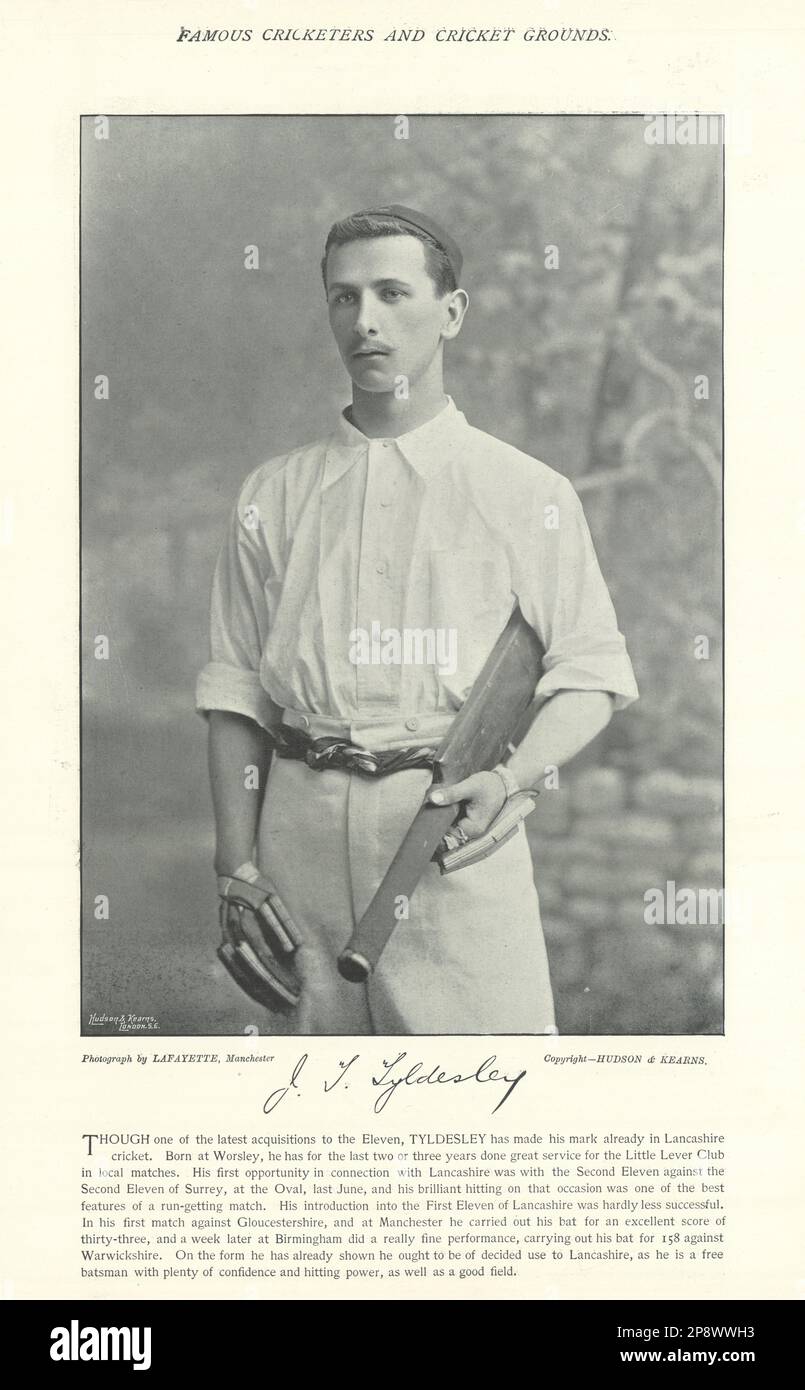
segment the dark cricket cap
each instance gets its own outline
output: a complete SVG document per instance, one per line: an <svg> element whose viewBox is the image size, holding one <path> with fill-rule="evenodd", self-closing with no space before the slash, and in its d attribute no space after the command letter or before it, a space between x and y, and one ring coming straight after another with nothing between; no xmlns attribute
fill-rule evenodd
<svg viewBox="0 0 805 1390"><path fill-rule="evenodd" d="M363 209L354 215L390 215L403 222L428 234L444 251L452 268L457 284L459 283L463 261L463 255L457 243L436 220L426 214L405 206L396 204L369 209Z"/></svg>

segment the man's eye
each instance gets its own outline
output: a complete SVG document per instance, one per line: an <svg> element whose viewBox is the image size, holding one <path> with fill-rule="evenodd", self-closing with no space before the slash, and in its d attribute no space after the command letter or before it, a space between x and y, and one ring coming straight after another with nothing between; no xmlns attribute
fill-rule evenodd
<svg viewBox="0 0 805 1390"><path fill-rule="evenodd" d="M394 300L403 297L403 291L392 289L388 289L383 292L383 298Z"/></svg>
<svg viewBox="0 0 805 1390"><path fill-rule="evenodd" d="M338 304L348 302L352 297L351 292L344 291L336 294L333 298L333 303Z"/></svg>

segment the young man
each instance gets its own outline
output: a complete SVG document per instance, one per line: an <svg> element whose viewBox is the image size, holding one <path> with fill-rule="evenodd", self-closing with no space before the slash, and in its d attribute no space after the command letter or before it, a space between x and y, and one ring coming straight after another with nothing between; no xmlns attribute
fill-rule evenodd
<svg viewBox="0 0 805 1390"><path fill-rule="evenodd" d="M460 286L461 252L447 232L417 210L395 206L355 214L331 227L322 264L330 326L352 384L352 400L328 438L263 463L243 483L216 568L211 609L211 660L198 677L197 708L209 716L209 761L217 831L216 874L269 881L304 939L294 958L303 987L294 1025L301 1034L555 1033L554 1006L529 849L523 827L488 858L445 876L431 862L373 975L363 986L342 980L335 962L381 881L432 780L415 751L439 744L517 601L545 650L537 716L504 770L479 772L430 796L456 806L461 839L482 836L517 786L531 787L582 749L638 691L577 495L563 475L470 425L443 390L443 352L462 327L469 297ZM306 739L334 736L371 752L411 749L410 765L382 777L366 776L358 764L309 766L302 758L272 757L268 731L281 725Z"/></svg>

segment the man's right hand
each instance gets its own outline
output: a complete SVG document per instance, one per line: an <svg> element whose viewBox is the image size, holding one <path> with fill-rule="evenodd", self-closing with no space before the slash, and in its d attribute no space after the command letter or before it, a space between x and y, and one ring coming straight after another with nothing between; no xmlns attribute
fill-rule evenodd
<svg viewBox="0 0 805 1390"><path fill-rule="evenodd" d="M219 958L239 985L255 1001L274 1011L284 1011L298 1004L301 993L301 985L292 963L293 953L302 942L302 936L272 883L251 864L239 867L238 875L218 875L222 943L218 951Z"/></svg>

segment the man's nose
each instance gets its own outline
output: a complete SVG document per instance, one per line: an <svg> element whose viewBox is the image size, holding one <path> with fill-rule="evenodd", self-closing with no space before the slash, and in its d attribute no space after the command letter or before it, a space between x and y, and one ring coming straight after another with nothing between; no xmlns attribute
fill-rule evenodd
<svg viewBox="0 0 805 1390"><path fill-rule="evenodd" d="M376 316L376 303L370 295L362 295L357 307L357 315L354 326L355 333L361 337L377 336L378 330Z"/></svg>

